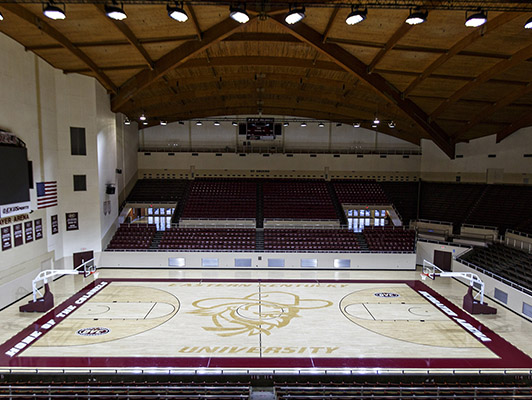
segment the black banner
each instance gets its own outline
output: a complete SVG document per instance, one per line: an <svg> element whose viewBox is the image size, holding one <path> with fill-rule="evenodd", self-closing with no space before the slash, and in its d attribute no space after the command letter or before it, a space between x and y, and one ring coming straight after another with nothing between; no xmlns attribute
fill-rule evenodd
<svg viewBox="0 0 532 400"><path fill-rule="evenodd" d="M42 219L36 219L35 222L35 240L37 240L43 238L42 223Z"/></svg>
<svg viewBox="0 0 532 400"><path fill-rule="evenodd" d="M32 221L28 221L24 223L25 233L25 242L27 243L32 242L34 238L33 235L33 223Z"/></svg>
<svg viewBox="0 0 532 400"><path fill-rule="evenodd" d="M78 218L78 214L77 212L73 212L71 213L66 213L66 230L69 231L77 230L79 229Z"/></svg>
<svg viewBox="0 0 532 400"><path fill-rule="evenodd" d="M19 246L23 244L23 230L21 222L20 224L17 224L13 225L14 247L15 245L15 247Z"/></svg>
<svg viewBox="0 0 532 400"><path fill-rule="evenodd" d="M1 230L2 250L4 251L12 248L11 233L11 228L12 227L8 226L6 227L2 227Z"/></svg>
<svg viewBox="0 0 532 400"><path fill-rule="evenodd" d="M53 235L58 233L59 231L58 219L58 215L52 215L51 218L51 234Z"/></svg>

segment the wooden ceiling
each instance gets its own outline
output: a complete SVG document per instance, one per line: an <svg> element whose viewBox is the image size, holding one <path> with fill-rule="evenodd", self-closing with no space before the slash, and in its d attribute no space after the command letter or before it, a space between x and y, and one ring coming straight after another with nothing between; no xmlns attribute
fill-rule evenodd
<svg viewBox="0 0 532 400"><path fill-rule="evenodd" d="M143 112L152 126L161 120L174 121L218 116L253 115L282 115L350 123L360 121L368 128L376 114L382 121L396 121L395 130L381 122L378 130L417 144L421 138L432 139L449 157L453 157L456 143L496 133L498 142L522 127L532 125L532 29L524 29L525 22L532 17L532 1L415 1L385 0L355 3L368 7L367 20L349 27L344 21L351 10L349 3L305 0L306 18L293 26L283 22L290 5L285 1L244 1L251 21L241 25L230 18L228 1L196 1L183 3L190 19L182 24L168 17L165 1L123 1L128 19L116 22L105 15L103 1L66 1L66 19L54 21L43 16L41 2L22 1L1 3L0 31L14 39L55 67L67 73L78 73L95 77L110 93L112 109L136 120ZM478 5L488 11L488 22L480 28L468 28L464 25L466 9ZM414 26L404 23L412 4L420 5L429 12L427 22Z"/></svg>

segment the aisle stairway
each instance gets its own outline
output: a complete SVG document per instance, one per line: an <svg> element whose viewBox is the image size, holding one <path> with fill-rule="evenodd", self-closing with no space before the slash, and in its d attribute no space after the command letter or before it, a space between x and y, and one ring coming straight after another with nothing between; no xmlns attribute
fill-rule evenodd
<svg viewBox="0 0 532 400"><path fill-rule="evenodd" d="M340 226L343 228L347 228L348 224L347 218L344 210L339 200L333 185L332 182L328 181L327 180L326 185L336 212L338 218L340 222Z"/></svg>
<svg viewBox="0 0 532 400"><path fill-rule="evenodd" d="M256 245L255 250L258 251L263 251L264 249L264 229L262 228L257 228L256 231Z"/></svg>
<svg viewBox="0 0 532 400"><path fill-rule="evenodd" d="M157 231L154 236L149 248L150 249L157 249L159 248L159 244L161 240L164 233L164 231Z"/></svg>

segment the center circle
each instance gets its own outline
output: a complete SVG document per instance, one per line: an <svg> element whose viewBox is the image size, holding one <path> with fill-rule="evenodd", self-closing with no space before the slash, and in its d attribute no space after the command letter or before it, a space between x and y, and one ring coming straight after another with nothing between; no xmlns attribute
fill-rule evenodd
<svg viewBox="0 0 532 400"><path fill-rule="evenodd" d="M273 304L255 303L251 303L242 305L237 308L236 313L241 317L245 319L257 321L262 320L269 320L278 318L283 315L286 311L281 306Z"/></svg>

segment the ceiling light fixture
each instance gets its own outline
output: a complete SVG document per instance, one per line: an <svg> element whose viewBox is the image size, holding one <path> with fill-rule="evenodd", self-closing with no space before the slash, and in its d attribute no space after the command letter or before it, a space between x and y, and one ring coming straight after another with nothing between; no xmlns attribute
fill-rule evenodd
<svg viewBox="0 0 532 400"><path fill-rule="evenodd" d="M342 125L342 123L336 123L336 127L341 127Z"/></svg>
<svg viewBox="0 0 532 400"><path fill-rule="evenodd" d="M124 121L124 125L128 125L127 126L131 125L131 121L130 119L126 117Z"/></svg>
<svg viewBox="0 0 532 400"><path fill-rule="evenodd" d="M372 124L372 128L377 128L378 125L374 123Z"/></svg>
<svg viewBox="0 0 532 400"><path fill-rule="evenodd" d="M355 128L359 128L361 125L361 123L359 122L355 122L354 124L353 122L353 127Z"/></svg>
<svg viewBox="0 0 532 400"><path fill-rule="evenodd" d="M284 122L283 125L285 127L289 126L289 123L288 122Z"/></svg>
<svg viewBox="0 0 532 400"><path fill-rule="evenodd" d="M236 121L232 121L232 125L234 126L238 126L238 123Z"/></svg>
<svg viewBox="0 0 532 400"><path fill-rule="evenodd" d="M142 124L143 125L145 126L148 125L148 121L143 121Z"/></svg>
<svg viewBox="0 0 532 400"><path fill-rule="evenodd" d="M203 125L201 121L197 121L196 124L196 126L202 126Z"/></svg>
<svg viewBox="0 0 532 400"><path fill-rule="evenodd" d="M286 14L285 18L285 22L288 24L294 24L300 21L305 18L305 9L304 7L291 9L291 7L290 6L290 11Z"/></svg>
<svg viewBox="0 0 532 400"><path fill-rule="evenodd" d="M147 119L147 118L143 112L142 114L139 118L139 120L144 121Z"/></svg>
<svg viewBox="0 0 532 400"><path fill-rule="evenodd" d="M389 128L394 129L395 127L395 123L394 121L390 121L388 124Z"/></svg>
<svg viewBox="0 0 532 400"><path fill-rule="evenodd" d="M412 25L418 25L423 23L426 22L427 16L428 16L428 12L427 11L423 12L418 8L416 8L413 12L410 9L410 14L405 21L407 24Z"/></svg>
<svg viewBox="0 0 532 400"><path fill-rule="evenodd" d="M3 21L4 19L3 15L0 11L0 21Z"/></svg>
<svg viewBox="0 0 532 400"><path fill-rule="evenodd" d="M301 122L301 127L306 127L307 125L307 123L305 122Z"/></svg>
<svg viewBox="0 0 532 400"><path fill-rule="evenodd" d="M105 8L105 12L108 17L114 20L118 20L119 21L123 20L127 18L127 16L123 8L123 3L121 7L114 1L113 0L113 4L110 5L106 4L104 8Z"/></svg>
<svg viewBox="0 0 532 400"><path fill-rule="evenodd" d="M325 126L323 122L320 122L318 125L319 128L323 128Z"/></svg>
<svg viewBox="0 0 532 400"><path fill-rule="evenodd" d="M376 115L375 116L373 123L374 125L378 125L380 122L380 121Z"/></svg>
<svg viewBox="0 0 532 400"><path fill-rule="evenodd" d="M367 8L363 11L358 9L358 5L355 10L353 5L351 8L351 12L347 17L345 21L347 25L354 25L359 23L365 20L367 16Z"/></svg>
<svg viewBox="0 0 532 400"><path fill-rule="evenodd" d="M175 6L173 6L167 5L167 10L169 17L179 22L184 22L188 20L188 16L183 6L183 2L181 2L181 6L179 7L176 1Z"/></svg>
<svg viewBox="0 0 532 400"><path fill-rule="evenodd" d="M528 19L524 26L525 29L532 29L532 17L529 19Z"/></svg>
<svg viewBox="0 0 532 400"><path fill-rule="evenodd" d="M167 121L163 120L161 120L160 123L161 126L166 126L167 125Z"/></svg>
<svg viewBox="0 0 532 400"><path fill-rule="evenodd" d="M216 121L212 124L215 126L220 126L220 122L218 121Z"/></svg>
<svg viewBox="0 0 532 400"><path fill-rule="evenodd" d="M230 9L230 17L237 22L243 24L243 23L247 23L250 19L248 14L244 8L239 6L235 7L231 6Z"/></svg>
<svg viewBox="0 0 532 400"><path fill-rule="evenodd" d="M43 14L47 17L54 20L62 20L66 18L66 15L64 10L55 5L51 3L47 3L47 4L43 9Z"/></svg>
<svg viewBox="0 0 532 400"><path fill-rule="evenodd" d="M466 11L466 19L465 26L468 27L478 27L486 23L487 21L487 13L484 12L479 9L476 12L468 17L468 11Z"/></svg>

